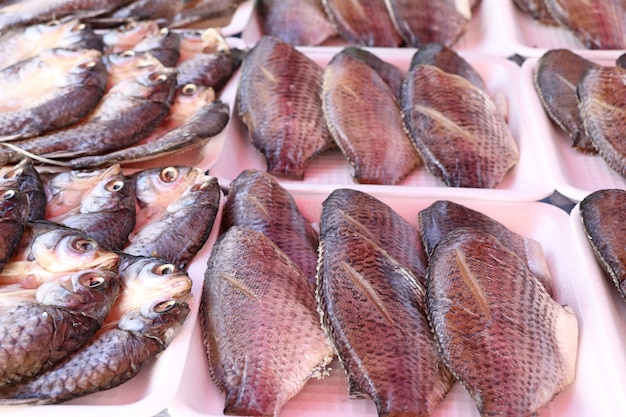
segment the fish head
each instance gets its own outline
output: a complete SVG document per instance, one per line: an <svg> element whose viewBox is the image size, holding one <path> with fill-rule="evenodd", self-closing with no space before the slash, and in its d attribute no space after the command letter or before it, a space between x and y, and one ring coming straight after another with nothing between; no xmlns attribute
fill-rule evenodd
<svg viewBox="0 0 626 417"><path fill-rule="evenodd" d="M59 277L45 282L37 289L35 299L42 304L61 307L80 312L88 316L95 318L102 323L120 292L120 279L116 272L98 269L86 269Z"/></svg>
<svg viewBox="0 0 626 417"><path fill-rule="evenodd" d="M39 174L34 167L31 158L23 158L21 161L14 165L6 165L0 167L0 184L14 184L19 187L20 182L23 187L25 181L29 182L32 180L39 182L41 181Z"/></svg>
<svg viewBox="0 0 626 417"><path fill-rule="evenodd" d="M119 209L134 209L134 198L133 185L131 180L123 174L117 165L105 170L103 174L90 190L84 194L81 203L81 213L89 213Z"/></svg>
<svg viewBox="0 0 626 417"><path fill-rule="evenodd" d="M9 185L0 185L0 218L2 221L11 220L15 220L23 223L27 220L30 207L28 197L25 193L14 187Z"/></svg>
<svg viewBox="0 0 626 417"><path fill-rule="evenodd" d="M198 177L198 181L189 185L184 191L179 198L175 199L172 203L167 206L167 211L171 213L183 210L189 207L199 207L215 200L207 197L220 192L217 178L206 174L204 177Z"/></svg>
<svg viewBox="0 0 626 417"><path fill-rule="evenodd" d="M171 299L152 304L140 310L132 310L125 314L118 322L118 328L152 338L160 342L164 348L168 346L184 323L190 311L189 305L183 301L175 299Z"/></svg>
<svg viewBox="0 0 626 417"><path fill-rule="evenodd" d="M146 37L136 44L132 49L138 52L145 52L158 49L171 49L180 50L180 37L178 33L174 32L167 28L161 28L158 32Z"/></svg>
<svg viewBox="0 0 626 417"><path fill-rule="evenodd" d="M103 34L102 38L104 43L106 53L115 53L124 51L128 49L133 49L135 45L147 38L153 37L158 35L161 29L155 20L143 20L139 21L132 21L124 25L118 27Z"/></svg>
<svg viewBox="0 0 626 417"><path fill-rule="evenodd" d="M134 179L135 189L137 200L140 206L155 205L166 207L171 201L179 196L192 184L199 182L207 176L200 168L178 165L163 167L144 170L135 174Z"/></svg>
<svg viewBox="0 0 626 417"><path fill-rule="evenodd" d="M83 42L91 37L95 37L90 26L74 17L69 16L65 18L28 26L24 30L24 37L31 42L44 42L49 45L54 45L65 48L79 46L83 47L87 46ZM96 49L101 49L101 44L95 43L87 45Z"/></svg>
<svg viewBox="0 0 626 417"><path fill-rule="evenodd" d="M179 115L186 120L190 118L197 110L215 101L215 91L210 87L200 86L192 83L188 83L177 87L175 97L171 109L171 114Z"/></svg>
<svg viewBox="0 0 626 417"><path fill-rule="evenodd" d="M230 51L230 47L220 31L215 28L209 28L204 30L186 31L180 34L181 40L181 61L189 59L192 56L198 53L227 53Z"/></svg>
<svg viewBox="0 0 626 417"><path fill-rule="evenodd" d="M137 52L131 49L127 49L118 53L113 53L105 55L104 60L109 76L108 86L111 88L122 80L135 78L140 74L162 68L163 64L154 56L148 52Z"/></svg>
<svg viewBox="0 0 626 417"><path fill-rule="evenodd" d="M177 82L178 69L171 67L160 67L151 72L139 75L136 79L136 88L128 91L131 96L151 101L164 103L168 105L172 103Z"/></svg>

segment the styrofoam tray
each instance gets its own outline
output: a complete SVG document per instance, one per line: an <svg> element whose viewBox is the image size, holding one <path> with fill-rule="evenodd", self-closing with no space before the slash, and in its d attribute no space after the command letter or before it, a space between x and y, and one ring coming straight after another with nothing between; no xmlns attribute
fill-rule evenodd
<svg viewBox="0 0 626 417"><path fill-rule="evenodd" d="M190 312L180 331L169 345L153 363L149 364L130 380L114 388L85 396L59 404L47 405L0 406L0 414L4 417L36 417L40 416L89 417L131 416L136 417L152 417L164 410L173 401L182 376L184 358L187 354L195 330L207 259L211 249L217 237L221 220L221 208L224 200L223 195L218 213L211 233L206 243L188 267L188 273L192 281L191 297L188 301Z"/></svg>
<svg viewBox="0 0 626 417"><path fill-rule="evenodd" d="M494 22L499 28L505 39L504 49L510 50L525 57L538 57L548 50L558 48L569 49L575 52L584 52L596 58L601 58L615 53L615 51L586 49L583 45L569 29L559 26L551 26L538 22L515 7L512 0L500 0L502 9L500 19Z"/></svg>
<svg viewBox="0 0 626 417"><path fill-rule="evenodd" d="M522 66L522 88L528 101L528 107L531 112L529 120L533 121L532 128L536 130L536 135L539 147L534 152L544 154L548 161L547 168L552 181L557 191L567 197L577 202L582 200L585 196L594 191L605 188L626 188L626 180L608 166L601 156L584 154L572 148L572 141L563 131L550 120L541 103L534 87L533 78L538 58L529 58ZM605 59L593 59L585 53L579 53L579 55L603 65L613 65L618 55Z"/></svg>
<svg viewBox="0 0 626 417"><path fill-rule="evenodd" d="M457 202L489 215L514 231L537 240L542 244L548 265L553 277L555 297L559 303L570 305L575 311L579 325L579 344L576 379L570 387L556 396L552 402L540 410L539 416L566 417L617 416L624 408L624 397L620 393L621 385L615 383L618 377L613 366L615 350L619 349L604 331L605 321L595 303L604 301L590 296L587 286L589 277L576 254L568 215L563 211L546 203L528 202L514 202L453 199ZM343 416L376 416L375 406L371 400L349 398L347 380L338 363L334 361L331 375L321 380L311 380L298 395L289 401L280 413L281 417ZM207 359L198 325L193 336L179 391L168 410L172 417L206 417L223 415L224 398L210 378ZM478 409L458 382L442 403L436 407L432 417L479 417ZM393 208L409 222L417 227L417 213L436 201L432 198L372 194ZM329 191L312 190L292 193L300 209L309 221L318 223L322 204ZM622 363L626 355L621 355Z"/></svg>
<svg viewBox="0 0 626 417"><path fill-rule="evenodd" d="M510 170L499 185L494 189L456 188L448 187L422 167L415 170L399 184L394 186L369 185L355 184L352 178L353 168L338 149L327 151L310 160L306 167L303 180L292 180L278 177L279 182L290 189L308 189L313 186L341 186L358 188L364 191L389 193L410 191L419 194L446 194L471 198L481 197L531 201L539 200L549 195L554 191L554 187L546 178L546 163L542 155L537 153L537 139L529 127L531 116L521 98L522 94L519 88L520 68L511 61L495 56L468 52L462 54L476 69L484 79L491 94L497 101L506 103L502 107L508 107L509 127L518 145L520 156L517 166ZM235 110L231 123L227 128L227 140L223 151L212 169L212 174L229 181L233 179L243 170L249 168L266 170L266 163L264 157L252 144L249 138L247 129ZM388 62L396 65L406 73L415 49L401 49L367 48ZM334 54L340 51L341 47L305 47L300 50L324 68Z"/></svg>

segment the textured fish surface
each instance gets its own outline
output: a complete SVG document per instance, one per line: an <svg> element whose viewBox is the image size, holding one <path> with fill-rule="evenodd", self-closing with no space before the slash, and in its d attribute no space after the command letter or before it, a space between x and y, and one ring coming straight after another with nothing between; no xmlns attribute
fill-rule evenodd
<svg viewBox="0 0 626 417"><path fill-rule="evenodd" d="M183 0L183 9L173 17L169 24L170 27L185 27L200 22L204 20L226 18L233 15L239 5L244 1L242 0Z"/></svg>
<svg viewBox="0 0 626 417"><path fill-rule="evenodd" d="M523 261L491 235L471 228L459 228L448 234L436 247L429 260L428 268L426 301L432 327L440 347L443 359L473 399L482 416L530 416L573 382L576 368L578 328L576 316L570 307L560 305L546 292L541 284L530 272Z"/></svg>
<svg viewBox="0 0 626 417"><path fill-rule="evenodd" d="M325 123L320 96L323 79L323 71L321 67L293 46L274 37L264 36L257 43L246 55L242 64L241 73L237 94L238 112L247 128L253 145L262 152L267 162L267 171L275 175L303 179L307 161L331 146L332 140Z"/></svg>
<svg viewBox="0 0 626 417"><path fill-rule="evenodd" d="M439 200L419 212L418 217L419 228L424 246L428 254L432 254L437 244L449 233L455 229L463 227L472 227L492 235L524 261L530 270L543 285L548 293L552 295L552 279L541 243L533 239L525 237L514 232L491 217L463 205L446 200Z"/></svg>
<svg viewBox="0 0 626 417"><path fill-rule="evenodd" d="M405 131L399 106L394 93L376 71L362 61L347 54L340 53L334 56L324 71L322 94L322 107L327 126L335 142L354 169L353 178L356 183L390 185L398 183L419 166L422 162Z"/></svg>
<svg viewBox="0 0 626 417"><path fill-rule="evenodd" d="M234 226L218 238L208 260L201 303L200 320L212 378L225 397L224 414L276 416L282 406L301 390L309 379L323 375L334 355L332 347L320 326L316 308L315 295L307 278L290 258L260 232Z"/></svg>
<svg viewBox="0 0 626 417"><path fill-rule="evenodd" d="M397 31L387 11L384 0L322 0L327 14L341 36L350 43L362 46L397 47L404 41Z"/></svg>
<svg viewBox="0 0 626 417"><path fill-rule="evenodd" d="M533 79L535 89L546 112L552 121L572 139L574 149L587 153L597 153L597 149L585 131L578 107L577 86L583 76L588 69L598 67L598 65L566 49L554 49L546 52L538 59Z"/></svg>
<svg viewBox="0 0 626 417"><path fill-rule="evenodd" d="M18 247L20 241L28 218L29 206L27 195L18 189L4 184L0 184L0 235L3 237L0 240L0 273Z"/></svg>
<svg viewBox="0 0 626 417"><path fill-rule="evenodd" d="M536 20L544 24L551 25L555 26L560 24L552 17L544 1L545 0L512 0L514 5L521 11Z"/></svg>
<svg viewBox="0 0 626 417"><path fill-rule="evenodd" d="M318 233L304 216L298 207L290 192L280 185L272 175L259 170L244 170L230 183L228 195L222 212L221 233L233 226L252 229L262 233L274 243L297 264L305 275L311 282L313 292L315 279L317 262L317 250L319 239Z"/></svg>
<svg viewBox="0 0 626 417"><path fill-rule="evenodd" d="M471 19L471 5L469 0L432 0L416 2L411 0L385 0L388 11L398 31L409 46L419 47L432 42L437 42L451 47L464 33Z"/></svg>
<svg viewBox="0 0 626 417"><path fill-rule="evenodd" d="M129 4L114 11L110 14L110 18L115 19L126 19L132 21L157 20L167 23L171 21L177 14L181 12L186 1L182 0L134 0Z"/></svg>
<svg viewBox="0 0 626 417"><path fill-rule="evenodd" d="M332 342L342 365L348 376L350 395L373 399L380 417L400 415L423 416L429 415L450 389L454 380L450 372L439 358L435 341L430 331L424 304L424 287L406 266L398 262L386 249L351 227L339 226L325 230L320 236L317 298L323 326Z"/></svg>
<svg viewBox="0 0 626 417"><path fill-rule="evenodd" d="M9 185L18 189L26 194L28 199L29 209L28 220L44 220L47 201L43 181L40 174L35 168L32 160L28 158L24 158L15 165L6 165L0 167L0 184L5 185Z"/></svg>
<svg viewBox="0 0 626 417"><path fill-rule="evenodd" d="M621 0L545 0L544 2L551 16L562 25L572 31L585 47L592 49L626 49L626 4Z"/></svg>
<svg viewBox="0 0 626 417"><path fill-rule="evenodd" d="M408 73L403 86L402 105L404 124L428 171L449 186L456 187L495 188L519 159L518 148L510 130L492 98L485 92L467 80L454 74L449 74L431 65L417 65Z"/></svg>
<svg viewBox="0 0 626 417"><path fill-rule="evenodd" d="M617 287L621 296L626 298L626 252L624 248L624 236L626 236L626 228L624 222L624 216L626 208L626 191L617 189L603 189L594 192L585 197L580 203L580 215L586 236L594 254L605 271Z"/></svg>
<svg viewBox="0 0 626 417"><path fill-rule="evenodd" d="M319 45L338 34L336 29L329 19L325 11L321 0L260 0L257 5L262 33L266 35L273 36L292 45L305 45L312 46Z"/></svg>
<svg viewBox="0 0 626 417"><path fill-rule="evenodd" d="M393 64L380 58L373 53L363 48L351 46L341 50L341 54L346 54L362 61L375 70L378 75L385 81L391 90L396 96L399 102L401 96L401 92L404 75L403 71Z"/></svg>
<svg viewBox="0 0 626 417"><path fill-rule="evenodd" d="M80 120L96 107L103 95L106 83L106 69L102 61L101 52L87 49L73 50L56 48L42 51L37 55L0 70L0 136L9 136L0 140L35 136L41 133L68 126Z"/></svg>

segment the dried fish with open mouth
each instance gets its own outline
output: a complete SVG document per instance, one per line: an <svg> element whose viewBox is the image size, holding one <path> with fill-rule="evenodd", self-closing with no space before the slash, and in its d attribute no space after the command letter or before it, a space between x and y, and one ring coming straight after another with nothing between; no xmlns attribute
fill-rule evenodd
<svg viewBox="0 0 626 417"><path fill-rule="evenodd" d="M25 225L28 219L29 207L28 199L27 195L18 189L4 184L0 184L0 235L3 237L0 240L0 273L18 247L24 231Z"/></svg>
<svg viewBox="0 0 626 417"><path fill-rule="evenodd" d="M15 165L6 165L0 167L0 185L9 185L18 189L26 194L28 199L29 209L28 220L44 220L47 202L42 177L35 168L32 160L28 158L24 158Z"/></svg>

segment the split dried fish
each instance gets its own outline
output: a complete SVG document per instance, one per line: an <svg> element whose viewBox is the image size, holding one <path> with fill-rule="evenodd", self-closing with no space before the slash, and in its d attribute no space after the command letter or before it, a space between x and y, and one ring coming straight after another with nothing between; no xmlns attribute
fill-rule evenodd
<svg viewBox="0 0 626 417"><path fill-rule="evenodd" d="M365 49L357 47L346 47L340 51L342 54L346 54L362 61L375 70L378 75L384 80L399 101L401 97L401 92L404 75L403 71L393 64L380 58L373 53Z"/></svg>

